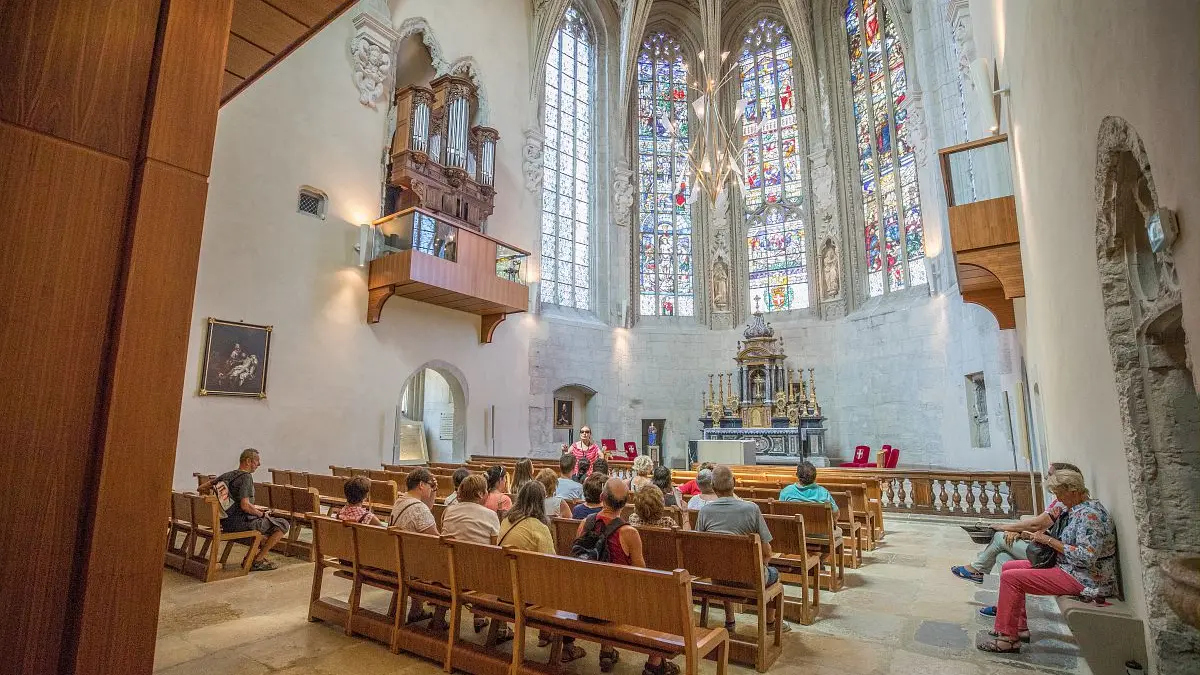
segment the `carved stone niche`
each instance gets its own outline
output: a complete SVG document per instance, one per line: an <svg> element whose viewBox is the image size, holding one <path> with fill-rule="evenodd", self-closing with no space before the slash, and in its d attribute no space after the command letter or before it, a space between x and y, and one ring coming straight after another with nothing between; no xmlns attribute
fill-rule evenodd
<svg viewBox="0 0 1200 675"><path fill-rule="evenodd" d="M431 81L430 87L410 86L396 92L396 127L391 150L392 168L388 184L401 188L393 204L389 205L392 212L417 207L437 212L442 218L480 232L494 209L494 181L496 146L500 136L494 128L469 125L478 107L478 89L470 79L456 75L446 75Z"/></svg>
<svg viewBox="0 0 1200 675"><path fill-rule="evenodd" d="M841 292L841 268L839 251L835 240L831 237L826 237L819 249L819 264L821 296L823 300L830 300L839 296Z"/></svg>

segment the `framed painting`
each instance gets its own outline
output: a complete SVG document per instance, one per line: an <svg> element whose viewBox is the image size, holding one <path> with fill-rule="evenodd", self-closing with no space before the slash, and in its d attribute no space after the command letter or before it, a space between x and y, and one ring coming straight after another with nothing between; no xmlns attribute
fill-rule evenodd
<svg viewBox="0 0 1200 675"><path fill-rule="evenodd" d="M554 405L554 429L573 429L573 400L566 400L556 399Z"/></svg>
<svg viewBox="0 0 1200 675"><path fill-rule="evenodd" d="M217 395L265 398L270 343L273 327L222 320L209 317L201 372L200 395Z"/></svg>

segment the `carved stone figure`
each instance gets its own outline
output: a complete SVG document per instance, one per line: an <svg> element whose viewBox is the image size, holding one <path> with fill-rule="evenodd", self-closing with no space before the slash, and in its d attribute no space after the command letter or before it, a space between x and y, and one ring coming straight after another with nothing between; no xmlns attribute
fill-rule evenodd
<svg viewBox="0 0 1200 675"><path fill-rule="evenodd" d="M360 93L359 99L362 104L374 108L378 100L383 97L385 84L391 72L392 62L391 56L379 45L364 36L360 35L351 40L350 48L354 66L354 81Z"/></svg>
<svg viewBox="0 0 1200 675"><path fill-rule="evenodd" d="M543 154L544 136L540 131L533 129L526 129L524 143L522 148L523 162L522 166L525 182L525 186L528 191L534 193L538 192L541 188L543 180Z"/></svg>
<svg viewBox="0 0 1200 675"><path fill-rule="evenodd" d="M827 240L822 250L821 261L821 269L825 298L835 298L840 292L840 279L838 255L837 247L832 240Z"/></svg>
<svg viewBox="0 0 1200 675"><path fill-rule="evenodd" d="M729 274L728 265L722 260L718 260L713 267L713 301L714 309L719 312L725 312L729 311Z"/></svg>
<svg viewBox="0 0 1200 675"><path fill-rule="evenodd" d="M633 173L628 167L627 163L622 161L613 170L614 177L611 186L613 201L613 220L619 227L628 227L631 219L634 200Z"/></svg>

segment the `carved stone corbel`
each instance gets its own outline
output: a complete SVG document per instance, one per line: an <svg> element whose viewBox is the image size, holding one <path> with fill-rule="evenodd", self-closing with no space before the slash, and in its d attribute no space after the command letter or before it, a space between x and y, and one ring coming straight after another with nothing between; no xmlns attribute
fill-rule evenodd
<svg viewBox="0 0 1200 675"><path fill-rule="evenodd" d="M526 189L530 192L535 194L541 190L543 179L543 157L545 137L541 131L531 128L527 128L524 133L524 142L522 148L523 163L522 167Z"/></svg>
<svg viewBox="0 0 1200 675"><path fill-rule="evenodd" d="M353 68L353 79L358 90L360 103L375 109L377 101L388 98L385 95L393 73L392 51L399 35L392 27L386 0L367 0L359 4L357 12L352 18L355 32L349 43L349 53Z"/></svg>
<svg viewBox="0 0 1200 675"><path fill-rule="evenodd" d="M622 160L613 168L613 180L611 184L611 188L613 203L613 222L620 227L629 227L632 217L632 211L634 200L634 174L626 161Z"/></svg>

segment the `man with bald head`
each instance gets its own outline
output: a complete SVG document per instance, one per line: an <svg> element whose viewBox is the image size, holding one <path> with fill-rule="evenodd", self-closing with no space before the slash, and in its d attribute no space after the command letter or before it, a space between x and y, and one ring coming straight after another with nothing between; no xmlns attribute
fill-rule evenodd
<svg viewBox="0 0 1200 675"><path fill-rule="evenodd" d="M739 499L734 493L735 479L729 467L719 465L712 469L712 486L718 497L705 505L699 512L695 529L701 532L714 532L739 535L757 534L760 540L762 560L765 567L764 576L765 587L769 587L779 582L779 574L777 569L767 565L773 554L770 544L773 538L757 504ZM725 626L730 633L734 632L735 624L731 603L725 603L726 615ZM768 611L768 626L773 628L774 622L773 612ZM792 630L785 621L781 629L786 632Z"/></svg>

